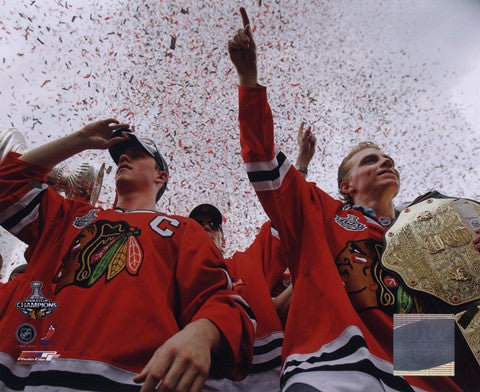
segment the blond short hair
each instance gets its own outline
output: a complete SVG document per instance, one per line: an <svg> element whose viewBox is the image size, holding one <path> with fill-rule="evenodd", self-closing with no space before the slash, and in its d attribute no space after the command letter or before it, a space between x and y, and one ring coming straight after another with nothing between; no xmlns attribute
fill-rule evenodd
<svg viewBox="0 0 480 392"><path fill-rule="evenodd" d="M361 142L351 149L347 155L343 159L339 167L338 172L337 178L338 186L340 189L340 184L344 181L348 174L350 170L350 161L353 156L357 153L365 149L369 148L373 148L378 150L382 150L380 146L370 141ZM346 203L353 204L353 200L351 196L340 191L340 193Z"/></svg>

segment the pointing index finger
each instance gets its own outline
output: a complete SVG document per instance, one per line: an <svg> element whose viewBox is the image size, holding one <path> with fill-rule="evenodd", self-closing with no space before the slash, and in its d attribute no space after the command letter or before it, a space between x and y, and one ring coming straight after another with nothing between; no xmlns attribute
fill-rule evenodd
<svg viewBox="0 0 480 392"><path fill-rule="evenodd" d="M246 11L244 7L241 7L240 9L241 17L242 15L243 27L245 28L250 24L248 16Z"/></svg>

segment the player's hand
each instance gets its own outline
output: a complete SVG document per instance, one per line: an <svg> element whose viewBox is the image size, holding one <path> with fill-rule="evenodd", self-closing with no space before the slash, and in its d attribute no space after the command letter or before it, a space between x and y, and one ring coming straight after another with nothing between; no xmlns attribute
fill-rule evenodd
<svg viewBox="0 0 480 392"><path fill-rule="evenodd" d="M240 11L243 23L243 28L238 30L234 37L228 41L228 51L232 62L236 68L239 77L240 85L251 86L257 86L257 80L256 47L251 31L251 28L248 16L245 9L241 6Z"/></svg>
<svg viewBox="0 0 480 392"><path fill-rule="evenodd" d="M220 345L221 336L216 326L207 319L200 319L191 323L164 343L154 354L141 373L134 378L134 382L144 382L140 392L154 391L167 392L175 391L196 392L200 391L208 375L211 363L211 352Z"/></svg>
<svg viewBox="0 0 480 392"><path fill-rule="evenodd" d="M297 166L308 167L309 164L314 155L315 152L316 138L312 131L311 125L304 129L305 123L302 121L297 134L297 140L299 151L297 161Z"/></svg>
<svg viewBox="0 0 480 392"><path fill-rule="evenodd" d="M78 135L82 138L83 143L85 143L85 148L90 149L107 149L124 140L125 137L110 138L112 134L116 129L128 127L128 124L121 123L117 120L113 118L102 120L88 124L78 131Z"/></svg>
<svg viewBox="0 0 480 392"><path fill-rule="evenodd" d="M477 234L473 241L474 246L480 253L480 228L477 228L475 231Z"/></svg>

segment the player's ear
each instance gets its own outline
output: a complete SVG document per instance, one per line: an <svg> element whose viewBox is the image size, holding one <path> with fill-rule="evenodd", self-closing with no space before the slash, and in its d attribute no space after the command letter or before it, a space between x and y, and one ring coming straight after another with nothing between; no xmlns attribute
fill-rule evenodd
<svg viewBox="0 0 480 392"><path fill-rule="evenodd" d="M158 184L163 185L168 179L168 174L164 171L157 171L157 174L155 178L155 183Z"/></svg>
<svg viewBox="0 0 480 392"><path fill-rule="evenodd" d="M344 194L348 194L353 190L353 186L352 184L349 180L345 180L341 182L339 186L339 190Z"/></svg>

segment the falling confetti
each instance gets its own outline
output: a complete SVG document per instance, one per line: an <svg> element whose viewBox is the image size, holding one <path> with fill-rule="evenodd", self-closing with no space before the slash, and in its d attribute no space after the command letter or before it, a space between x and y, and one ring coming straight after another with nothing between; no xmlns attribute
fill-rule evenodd
<svg viewBox="0 0 480 392"><path fill-rule="evenodd" d="M185 1L180 8L177 2L30 2L19 4L3 0L0 23L2 52L0 88L3 109L0 113L0 124L20 130L26 137L29 147L34 147L74 131L91 121L112 116L136 126L136 132L155 139L169 164L171 176L168 189L158 208L167 213L185 215L197 204L207 202L217 205L224 212L227 255L247 247L266 218L246 177L240 155L237 109L236 73L226 53L226 43L241 25L237 2ZM467 68L476 61L466 56L479 50L473 38L478 36L479 11L466 0L456 0L454 10L448 0L425 0L421 5L414 0L314 1L301 0L297 2L256 1L246 5L259 52L259 82L267 86L276 128L276 143L294 163L297 151L296 132L302 119L313 126L318 140L316 154L310 166L308 179L315 182L332 195L337 195L335 173L343 154L359 141L374 140L395 158L402 176L402 189L397 198L399 205L434 187L448 194L480 199L480 173L477 158L480 146L480 119L471 116L478 111L478 69ZM0 235L1 252L5 260L2 271L3 281L13 267L23 262L23 248L13 241L7 232ZM66 161L73 166L85 161L99 168L102 163L113 165L106 151L88 151ZM98 205L105 208L114 204L114 168L106 176ZM444 25L455 11L460 28L448 27L458 35L446 38Z"/></svg>

